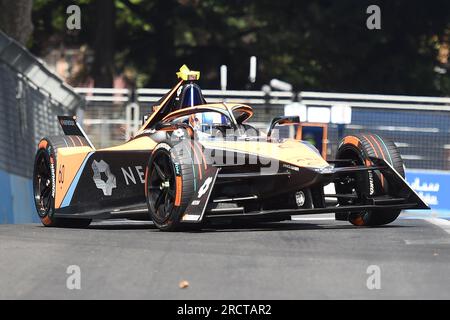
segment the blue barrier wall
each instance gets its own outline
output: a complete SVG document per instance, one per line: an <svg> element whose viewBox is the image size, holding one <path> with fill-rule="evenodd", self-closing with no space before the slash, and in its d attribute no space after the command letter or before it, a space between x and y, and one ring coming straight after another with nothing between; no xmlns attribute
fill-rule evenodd
<svg viewBox="0 0 450 320"><path fill-rule="evenodd" d="M30 179L7 173L7 172L0 170L0 223L22 223L39 222L34 206L32 190L32 183ZM443 217L450 217L450 172L444 171L418 170L413 170L409 169L406 173L406 180L412 187L430 206L433 210L421 211L421 214L431 215Z"/></svg>
<svg viewBox="0 0 450 320"><path fill-rule="evenodd" d="M36 213L33 199L32 186L32 180L22 177L0 170L0 223L6 223L10 224L37 222L39 221L38 217Z"/></svg>

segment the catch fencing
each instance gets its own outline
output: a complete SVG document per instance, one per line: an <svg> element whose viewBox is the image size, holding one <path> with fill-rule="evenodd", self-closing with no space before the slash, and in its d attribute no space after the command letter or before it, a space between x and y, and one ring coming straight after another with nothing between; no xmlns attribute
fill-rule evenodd
<svg viewBox="0 0 450 320"><path fill-rule="evenodd" d="M61 130L56 117L61 114L74 114L76 110L82 103L83 99L61 81L57 76L52 73L38 60L19 44L0 31L0 141L1 145L0 152L0 170L28 178L32 176L34 156L39 139L45 136L60 134Z"/></svg>
<svg viewBox="0 0 450 320"><path fill-rule="evenodd" d="M83 103L83 99L66 85L41 62L20 45L0 31L0 173L0 223L21 223L36 222L38 219L35 211L32 187L32 180L34 157L39 139L45 136L56 135L62 133L56 117L63 114L75 114L77 110Z"/></svg>

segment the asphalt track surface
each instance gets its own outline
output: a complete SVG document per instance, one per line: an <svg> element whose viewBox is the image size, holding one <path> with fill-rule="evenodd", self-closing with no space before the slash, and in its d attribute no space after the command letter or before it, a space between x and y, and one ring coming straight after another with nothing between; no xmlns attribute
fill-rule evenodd
<svg viewBox="0 0 450 320"><path fill-rule="evenodd" d="M450 298L450 221L442 220L444 224L418 219L400 219L388 226L376 228L356 228L345 222L334 221L327 215L303 217L300 221L211 228L198 232L168 233L160 232L150 223L115 221L95 223L87 229L64 229L44 228L37 224L19 225L0 225L0 299L268 299L341 298L348 299L409 298L437 299ZM68 265L78 265L81 270L81 290L69 290L66 286ZM371 264L380 267L381 289L367 289L367 269ZM179 289L179 283L184 280L190 284L186 289Z"/></svg>

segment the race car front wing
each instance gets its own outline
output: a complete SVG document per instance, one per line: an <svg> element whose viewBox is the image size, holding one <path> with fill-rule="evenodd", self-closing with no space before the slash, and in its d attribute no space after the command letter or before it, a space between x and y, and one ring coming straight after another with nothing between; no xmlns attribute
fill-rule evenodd
<svg viewBox="0 0 450 320"><path fill-rule="evenodd" d="M195 197L188 206L182 219L186 222L199 222L204 219L225 218L285 218L286 216L306 214L363 212L367 210L418 209L429 209L429 207L392 166L383 159L371 158L373 166L352 166L324 168L324 170L303 168L298 172L286 171L266 175L259 172L248 172L224 170L219 166L210 168L201 184L205 191L199 197ZM368 171L379 171L388 182L390 187L388 194L371 196L365 192L361 192L357 195L353 194L324 194L324 186L333 182L343 175ZM294 202L295 194L300 191L306 195L306 202L300 207ZM338 198L351 198L355 200L353 204L345 205L339 204Z"/></svg>

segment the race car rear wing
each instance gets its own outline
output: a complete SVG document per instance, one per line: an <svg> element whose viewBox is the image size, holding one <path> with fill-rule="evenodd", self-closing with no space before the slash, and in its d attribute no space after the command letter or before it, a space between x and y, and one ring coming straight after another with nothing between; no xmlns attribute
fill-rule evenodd
<svg viewBox="0 0 450 320"><path fill-rule="evenodd" d="M94 146L82 128L76 120L76 116L58 116L58 120L60 124L65 135L69 135L78 136L85 138L91 148L95 150Z"/></svg>

